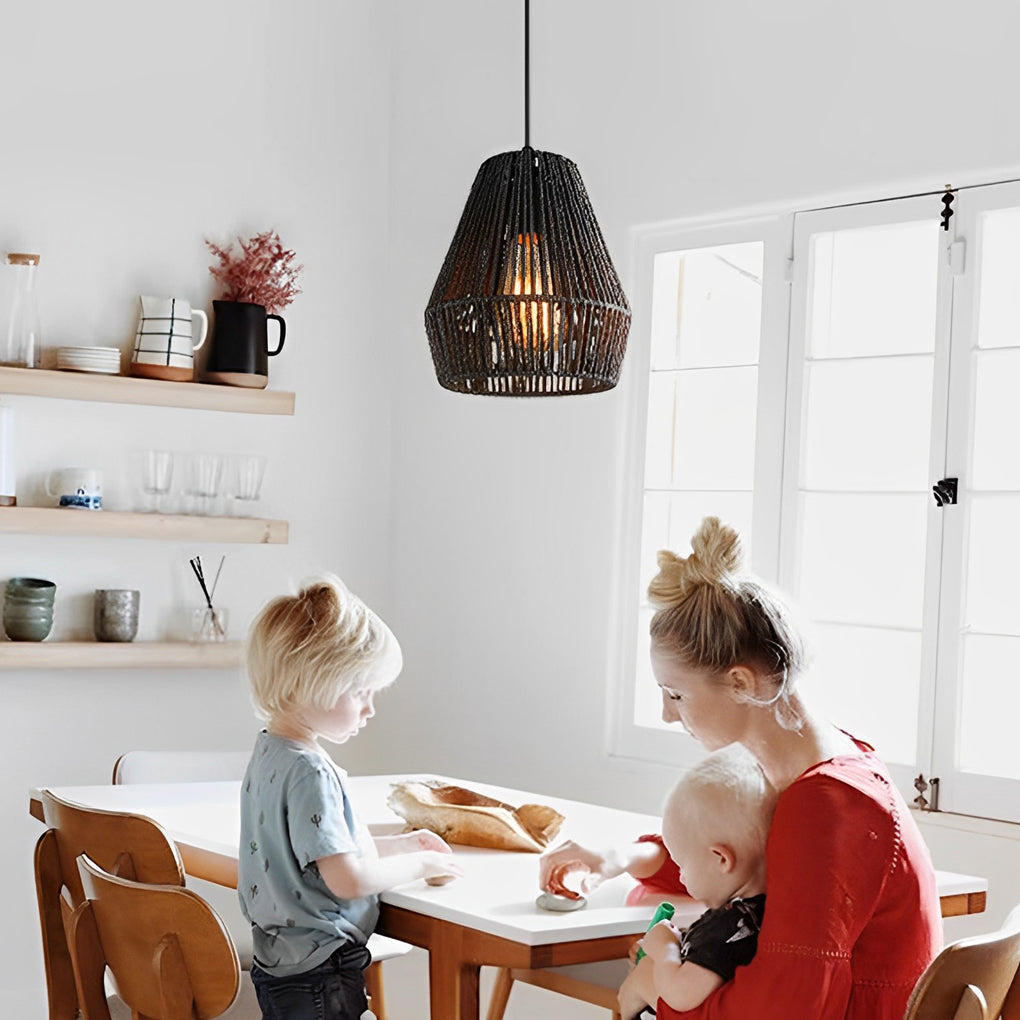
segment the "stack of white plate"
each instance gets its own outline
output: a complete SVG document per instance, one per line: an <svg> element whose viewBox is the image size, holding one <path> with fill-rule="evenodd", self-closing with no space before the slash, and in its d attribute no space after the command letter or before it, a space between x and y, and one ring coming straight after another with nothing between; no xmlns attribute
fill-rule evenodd
<svg viewBox="0 0 1020 1020"><path fill-rule="evenodd" d="M119 374L121 354L120 348L106 347L61 347L57 349L57 369L108 374Z"/></svg>

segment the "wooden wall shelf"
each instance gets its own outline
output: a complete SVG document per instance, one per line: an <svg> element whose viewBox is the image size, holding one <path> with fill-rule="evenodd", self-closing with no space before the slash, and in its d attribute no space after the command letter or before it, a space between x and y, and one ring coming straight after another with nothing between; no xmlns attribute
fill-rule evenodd
<svg viewBox="0 0 1020 1020"><path fill-rule="evenodd" d="M114 376L55 370L0 367L0 394L29 395L53 398L237 412L285 415L294 415L295 395L291 392L199 383L172 382L125 376Z"/></svg>
<svg viewBox="0 0 1020 1020"><path fill-rule="evenodd" d="M116 668L159 669L237 669L243 664L243 645L240 641L198 643L176 642L147 642L111 643L91 641L58 641L28 642L0 641L0 670L31 669L112 669Z"/></svg>
<svg viewBox="0 0 1020 1020"><path fill-rule="evenodd" d="M289 522L256 518L174 515L103 510L96 511L49 507L0 507L0 533L16 533L166 540L219 543L284 544L288 542Z"/></svg>

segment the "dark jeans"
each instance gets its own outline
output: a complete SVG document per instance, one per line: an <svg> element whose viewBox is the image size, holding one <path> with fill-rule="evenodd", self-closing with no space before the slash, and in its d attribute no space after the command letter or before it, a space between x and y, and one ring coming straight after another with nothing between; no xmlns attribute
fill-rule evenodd
<svg viewBox="0 0 1020 1020"><path fill-rule="evenodd" d="M338 950L323 963L306 972L287 977L276 977L268 974L253 963L251 975L264 1020L359 1020L368 1008L363 971L371 962L371 955L365 946L347 946Z"/></svg>

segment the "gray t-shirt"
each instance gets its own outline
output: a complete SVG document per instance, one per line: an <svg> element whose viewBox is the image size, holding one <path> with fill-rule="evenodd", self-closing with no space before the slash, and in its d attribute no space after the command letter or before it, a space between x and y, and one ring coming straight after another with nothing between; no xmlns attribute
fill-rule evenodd
<svg viewBox="0 0 1020 1020"><path fill-rule="evenodd" d="M242 911L252 925L255 962L267 973L283 977L311 970L344 944L364 945L375 927L378 915L378 896L347 900L334 897L319 874L316 860L339 853L361 854L359 826L345 788L346 773L321 752L263 731L259 734L241 789L241 818L238 890Z"/></svg>

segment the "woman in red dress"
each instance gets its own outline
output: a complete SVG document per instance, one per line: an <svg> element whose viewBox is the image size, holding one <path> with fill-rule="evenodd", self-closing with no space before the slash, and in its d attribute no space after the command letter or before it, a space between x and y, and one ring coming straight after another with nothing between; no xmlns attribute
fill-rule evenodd
<svg viewBox="0 0 1020 1020"><path fill-rule="evenodd" d="M658 610L651 623L653 671L662 693L664 722L678 722L709 751L737 741L753 754L779 795L766 849L767 903L755 958L696 1009L679 1014L660 1000L656 1006L659 1020L681 1017L697 1020L900 1020L915 982L942 944L940 908L930 856L909 811L873 748L811 714L794 687L804 659L801 642L781 601L758 581L740 572L740 543L735 531L707 517L692 541L692 554L685 559L663 551L648 595ZM619 850L598 852L568 842L542 858L540 884L550 892L571 895L562 882L570 872L587 872L592 883L627 872L655 891L682 892L682 880L659 840L652 838ZM647 956L638 966L637 986L641 985L640 968L654 966Z"/></svg>

